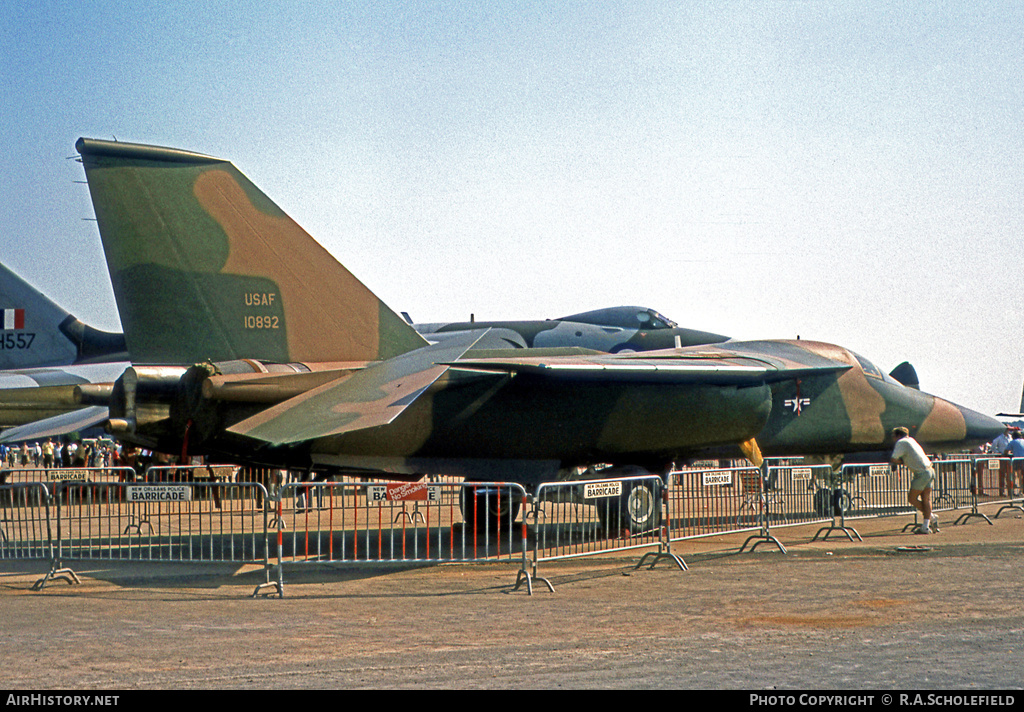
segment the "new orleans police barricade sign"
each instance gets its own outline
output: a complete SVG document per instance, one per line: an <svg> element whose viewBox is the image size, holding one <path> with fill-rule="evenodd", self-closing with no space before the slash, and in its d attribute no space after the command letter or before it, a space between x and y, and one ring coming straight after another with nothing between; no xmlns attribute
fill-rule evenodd
<svg viewBox="0 0 1024 712"><path fill-rule="evenodd" d="M192 488L188 485L131 485L126 488L126 498L129 503L165 503L186 502L192 500Z"/></svg>
<svg viewBox="0 0 1024 712"><path fill-rule="evenodd" d="M614 497L619 497L622 493L622 481L608 481L606 482L592 482L584 484L584 499L594 499Z"/></svg>
<svg viewBox="0 0 1024 712"><path fill-rule="evenodd" d="M720 471L716 472L702 472L702 483L704 487L719 486L731 486L733 483L733 473L729 471Z"/></svg>

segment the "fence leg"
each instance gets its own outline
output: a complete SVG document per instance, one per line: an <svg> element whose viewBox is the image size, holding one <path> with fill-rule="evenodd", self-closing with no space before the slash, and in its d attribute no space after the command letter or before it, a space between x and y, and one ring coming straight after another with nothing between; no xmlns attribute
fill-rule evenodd
<svg viewBox="0 0 1024 712"><path fill-rule="evenodd" d="M658 552L646 552L634 568L639 569L648 557L652 557L652 562L648 569L653 569L660 560L667 559L673 561L681 571L688 571L688 567L683 559L677 555L671 552L668 546L660 544Z"/></svg>
<svg viewBox="0 0 1024 712"><path fill-rule="evenodd" d="M51 569L42 579L37 580L31 589L35 591L41 590L49 581L58 579L64 581L70 585L78 584L82 583L79 578L71 568L60 568L60 562L56 560L52 564Z"/></svg>
<svg viewBox="0 0 1024 712"><path fill-rule="evenodd" d="M277 568L278 574L277 581L271 581L271 566L269 560L269 541L267 536L267 518L264 512L265 552L266 556L264 564L266 576L266 582L259 584L252 594L252 599L262 595L272 595L272 592L265 592L264 589L273 588L280 598L284 598L283 585L283 564L282 560L284 519L283 514L283 492L279 488L276 494L277 503L275 523L277 527ZM268 500L271 495L267 494Z"/></svg>
<svg viewBox="0 0 1024 712"><path fill-rule="evenodd" d="M846 527L844 518L840 514L840 525L836 527L836 520L834 516L830 526L824 527L819 530L811 540L816 541L822 532L826 532L821 541L827 540L830 533L834 531L841 531L846 535L849 541L854 541L853 536L851 536L851 532L855 535L858 541L863 541L862 537L854 528Z"/></svg>
<svg viewBox="0 0 1024 712"><path fill-rule="evenodd" d="M1018 510L1024 513L1024 499L1020 502L1016 502L1011 499L1011 503L1004 505L999 509L995 515L997 519L1004 510Z"/></svg>
<svg viewBox="0 0 1024 712"><path fill-rule="evenodd" d="M835 531L841 531L846 535L849 541L854 541L852 534L856 536L857 540L862 542L863 540L860 534L855 529L845 526L845 511L846 507L843 499L841 483L838 487L833 480L830 496L829 506L833 509L833 515L831 525L818 530L811 541L816 541L823 531L824 533L823 541L827 540L829 535ZM839 507L839 526L836 526L836 517L834 509Z"/></svg>
<svg viewBox="0 0 1024 712"><path fill-rule="evenodd" d="M636 565L634 570L638 570L644 563L649 556L653 559L648 569L653 569L660 560L667 559L673 561L681 571L689 571L685 561L671 551L671 539L669 533L670 516L669 509L669 497L670 487L667 483L662 489L663 513L662 525L660 530L661 538L657 552L646 552Z"/></svg>
<svg viewBox="0 0 1024 712"><path fill-rule="evenodd" d="M761 513L760 532L749 537L740 548L739 553L743 552L751 541L758 540L750 549L752 553L761 543L771 543L777 546L782 554L788 554L787 550L777 538L770 534L769 511L769 502L766 491L767 471L766 465L762 465L760 480L760 491L759 496Z"/></svg>
<svg viewBox="0 0 1024 712"><path fill-rule="evenodd" d="M740 548L739 553L743 552L748 544L752 541L757 540L750 550L752 552L759 545L763 543L770 543L775 544L784 555L789 553L778 539L769 533L767 529L763 528L761 532L748 538Z"/></svg>
<svg viewBox="0 0 1024 712"><path fill-rule="evenodd" d="M519 570L517 574L517 581L512 591L518 590L521 585L525 582L527 586L528 595L533 595L533 590L532 581L535 579L544 583L548 588L550 592L554 593L554 588L550 581L546 578L537 576L535 567L532 574L524 569Z"/></svg>
<svg viewBox="0 0 1024 712"><path fill-rule="evenodd" d="M276 592L279 597L283 599L283 583L281 571L281 566L279 561L278 566L278 581L271 581L271 568L268 564L265 568L267 582L258 584L251 597L255 598L261 595L265 596L272 595ZM269 588L273 588L274 591L265 591Z"/></svg>
<svg viewBox="0 0 1024 712"><path fill-rule="evenodd" d="M958 525L974 517L982 518L994 527L994 524L988 516L978 511L978 494L979 486L976 480L972 482L971 490L972 494L972 511L961 515L953 524ZM916 521L916 513L915 518Z"/></svg>
<svg viewBox="0 0 1024 712"><path fill-rule="evenodd" d="M46 514L47 518L47 535L52 559L50 571L41 579L35 582L31 589L36 591L41 590L50 580L57 579L63 580L70 585L81 584L80 580L72 569L62 567L62 540L61 536L62 530L62 524L60 501L60 484L58 483L56 495L47 494ZM50 513L53 502L57 502L57 544L54 548L52 533L50 526Z"/></svg>
<svg viewBox="0 0 1024 712"><path fill-rule="evenodd" d="M554 593L554 587L547 578L537 576L537 552L536 547L539 540L538 533L540 508L538 503L534 500L532 512L527 510L527 499L524 495L522 505L523 516L522 531L522 540L523 558L522 567L517 573L517 579L513 591L517 591L525 581L527 587L528 595L532 595L533 591L532 583L534 579L544 582L550 592ZM535 543L534 558L532 565L532 572L528 570L529 566L527 561L528 541L528 521L532 517L534 524Z"/></svg>

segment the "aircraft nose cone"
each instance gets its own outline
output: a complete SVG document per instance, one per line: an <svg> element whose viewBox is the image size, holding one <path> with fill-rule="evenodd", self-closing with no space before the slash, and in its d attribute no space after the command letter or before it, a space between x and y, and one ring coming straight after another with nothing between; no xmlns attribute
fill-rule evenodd
<svg viewBox="0 0 1024 712"><path fill-rule="evenodd" d="M995 418L963 407L959 407L964 419L966 430L965 440L978 444L990 442L1005 431L1006 425Z"/></svg>
<svg viewBox="0 0 1024 712"><path fill-rule="evenodd" d="M933 398L928 414L922 423L915 436L922 444L926 443L941 450L957 450L974 447L991 441L1005 430L1005 425L995 418L972 410L939 398Z"/></svg>

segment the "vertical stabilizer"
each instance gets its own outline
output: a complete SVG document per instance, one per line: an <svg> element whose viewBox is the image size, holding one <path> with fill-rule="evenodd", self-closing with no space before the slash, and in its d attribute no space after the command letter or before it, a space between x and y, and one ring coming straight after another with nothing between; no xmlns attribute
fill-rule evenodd
<svg viewBox="0 0 1024 712"><path fill-rule="evenodd" d="M425 341L228 161L182 150L81 138L76 145L84 165L120 315L133 363L179 364L249 358L280 362L370 361L390 358L424 345Z"/></svg>

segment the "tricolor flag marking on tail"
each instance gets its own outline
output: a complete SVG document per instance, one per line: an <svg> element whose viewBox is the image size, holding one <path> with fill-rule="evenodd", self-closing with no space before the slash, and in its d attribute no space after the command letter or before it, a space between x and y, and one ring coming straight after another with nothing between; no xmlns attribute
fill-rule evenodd
<svg viewBox="0 0 1024 712"><path fill-rule="evenodd" d="M15 330L24 328L24 309L5 309L1 311L3 315L2 324L2 330Z"/></svg>

